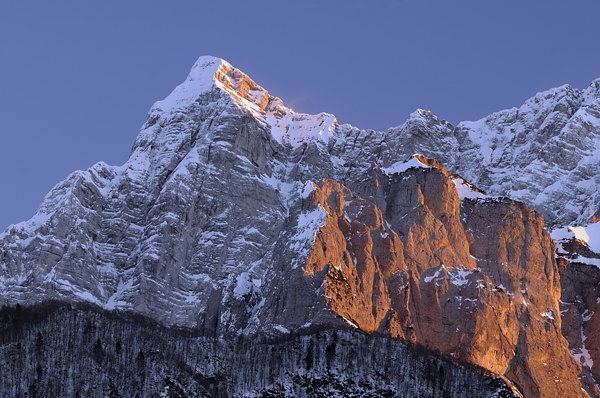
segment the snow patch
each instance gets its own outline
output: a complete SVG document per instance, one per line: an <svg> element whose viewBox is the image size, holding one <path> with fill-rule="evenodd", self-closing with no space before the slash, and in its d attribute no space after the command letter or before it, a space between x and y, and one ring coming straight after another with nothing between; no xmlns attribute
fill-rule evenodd
<svg viewBox="0 0 600 398"><path fill-rule="evenodd" d="M402 173L412 168L426 168L428 169L432 167L427 165L419 161L413 154L413 157L407 161L403 161L397 162L388 167L381 168L382 171L388 175L393 174Z"/></svg>
<svg viewBox="0 0 600 398"><path fill-rule="evenodd" d="M237 276L236 281L237 282L233 290L233 294L235 298L240 299L249 293L252 293L255 285L253 280L250 278L250 274L247 272L243 272ZM257 280L260 282L260 279Z"/></svg>
<svg viewBox="0 0 600 398"><path fill-rule="evenodd" d="M134 283L133 279L129 279L124 282L121 279L114 294L113 293L104 306L104 308L111 310L117 308L120 304L125 305L129 304L126 301L122 300L124 293L134 287Z"/></svg>
<svg viewBox="0 0 600 398"><path fill-rule="evenodd" d="M473 271L465 269L466 268L460 268L458 269L449 271L449 275L451 279L451 283L457 286L463 286L467 284L468 283L468 279L467 279L473 272Z"/></svg>
<svg viewBox="0 0 600 398"><path fill-rule="evenodd" d="M540 314L541 316L548 319L553 320L555 319L554 314L555 313L551 310L549 310Z"/></svg>
<svg viewBox="0 0 600 398"><path fill-rule="evenodd" d="M220 67L224 65L229 65L226 61L212 56L201 56L193 66L186 80L178 86L164 99L155 103L152 108L151 112L154 110L170 112L180 108L188 106L196 100L201 94L209 91L215 87L215 76Z"/></svg>
<svg viewBox="0 0 600 398"><path fill-rule="evenodd" d="M586 367L592 369L593 365L593 361L589 352L586 347L585 342L587 338L582 329L581 334L582 345L580 348L571 350L571 352L574 357L581 365Z"/></svg>
<svg viewBox="0 0 600 398"><path fill-rule="evenodd" d="M600 221L586 226L569 226L555 229L551 231L551 236L554 240L558 248L566 253L563 244L574 238L587 245L588 248L595 253L600 254ZM590 258L579 255L571 260L600 267L600 258Z"/></svg>
<svg viewBox="0 0 600 398"><path fill-rule="evenodd" d="M424 278L424 282L429 283L433 280L438 278L439 277L441 272L444 268L443 264L442 266L438 267L440 268L431 276L427 277Z"/></svg>
<svg viewBox="0 0 600 398"><path fill-rule="evenodd" d="M315 191L316 185L315 183L311 181L307 181L304 185L301 193L301 197L306 199L307 198Z"/></svg>
<svg viewBox="0 0 600 398"><path fill-rule="evenodd" d="M311 211L301 213L298 217L297 228L297 232L291 239L290 247L295 250L307 249L307 242L312 246L320 229L326 222L327 214L319 203L316 208Z"/></svg>
<svg viewBox="0 0 600 398"><path fill-rule="evenodd" d="M586 226L569 226L553 230L551 234L554 240L565 240L575 238L587 244L589 248L595 252L600 252L600 223L596 223Z"/></svg>
<svg viewBox="0 0 600 398"><path fill-rule="evenodd" d="M273 328L280 332L285 334L289 334L290 332L291 331L287 328L281 325L277 324L278 325L274 325Z"/></svg>
<svg viewBox="0 0 600 398"><path fill-rule="evenodd" d="M298 147L305 142L316 139L324 142L328 142L330 138L334 136L338 123L334 115L326 113L322 113L315 115L301 113L297 113L281 104L278 110L274 112L267 112L265 115L265 121L270 127L271 133L274 139L283 144L287 144L293 147Z"/></svg>
<svg viewBox="0 0 600 398"><path fill-rule="evenodd" d="M473 199L486 198L489 196L480 192L474 191L473 186L461 178L456 178L452 180L456 187L457 193L461 201L466 198Z"/></svg>

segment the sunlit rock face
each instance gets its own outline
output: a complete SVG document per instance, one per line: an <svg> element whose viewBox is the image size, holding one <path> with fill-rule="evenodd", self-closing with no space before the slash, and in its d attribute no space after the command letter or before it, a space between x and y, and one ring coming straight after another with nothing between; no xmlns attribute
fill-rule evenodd
<svg viewBox="0 0 600 398"><path fill-rule="evenodd" d="M4 304L32 304L50 300L88 302L110 311L130 311L168 326L187 327L208 338L281 340L331 329L345 329L385 336L427 349L454 363L482 369L500 377L527 397L581 397L580 362L561 333L560 302L561 288L554 243L544 227L543 213L552 225L588 221L598 210L598 127L598 80L583 92L565 86L539 94L517 110L502 111L480 121L451 125L427 111L417 110L404 125L385 132L364 131L337 122L332 114L311 115L294 112L239 70L219 58L200 57L186 80L167 97L153 106L124 166L111 166L101 163L72 174L49 193L33 219L10 227L0 237L0 282ZM588 380L583 387L593 394L593 382Z"/></svg>
<svg viewBox="0 0 600 398"><path fill-rule="evenodd" d="M450 175L445 170L427 166L411 168L402 173L389 175L373 169L372 188L365 190L366 197L359 196L337 182L326 180L315 192L315 203L327 213L327 221L317 235L313 249L307 258L306 274L327 273L323 290L325 298L332 309L354 327L370 333L377 332L442 352L461 362L472 363L509 378L527 396L580 396L579 368L568 350L566 340L562 337L559 310L560 284L552 240L545 229L542 217L527 205L506 199L489 198L460 200ZM539 381L552 378L562 380L552 384ZM383 211L375 203L375 198L382 198Z"/></svg>

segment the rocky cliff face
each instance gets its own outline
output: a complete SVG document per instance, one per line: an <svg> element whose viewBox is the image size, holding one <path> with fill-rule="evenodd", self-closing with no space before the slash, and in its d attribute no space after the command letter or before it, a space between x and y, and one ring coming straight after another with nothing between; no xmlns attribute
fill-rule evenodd
<svg viewBox="0 0 600 398"><path fill-rule="evenodd" d="M390 337L434 351L457 364L479 367L502 377L526 396L582 396L579 367L561 333L559 276L552 242L541 215L523 203L487 195L428 156L409 156L418 151L437 158L494 194L509 194L516 199L527 199L554 224L588 219L598 210L598 155L590 149L598 139L598 80L583 92L563 87L537 96L518 110L505 111L480 121L452 126L425 111L417 111L404 125L381 134L338 124L332 114L307 115L294 112L234 67L214 57L201 57L186 80L164 100L156 103L134 144L129 160L119 168L100 163L83 172L75 172L51 190L33 219L10 227L0 237L0 282L4 304L32 304L49 300L86 301L108 310L132 311L168 326L185 326L206 337L288 339L297 334L312 334L325 329L351 329ZM550 158L543 153L556 139L574 144L574 151ZM530 139L542 130L545 135L531 143Z"/></svg>
<svg viewBox="0 0 600 398"><path fill-rule="evenodd" d="M552 235L557 244L557 254L561 275L562 295L560 304L563 321L562 330L569 343L570 350L582 366L581 378L596 395L600 395L598 388L598 382L600 374L600 335L598 331L599 320L596 315L600 301L600 269L600 224L596 223L585 226L572 226L553 230Z"/></svg>
<svg viewBox="0 0 600 398"><path fill-rule="evenodd" d="M568 340L570 349L573 355L582 365L581 379L596 396L600 395L598 388L598 380L600 380L600 333L600 320L598 316L600 301L600 271L597 267L584 264L570 264L561 270L562 295L560 305L563 322L562 327L563 334Z"/></svg>
<svg viewBox="0 0 600 398"><path fill-rule="evenodd" d="M530 204L543 215L550 226L580 225L592 222L600 207L600 195L597 188L600 182L600 79L596 79L586 90L579 90L566 85L537 94L518 108L500 111L475 122L461 122L455 127L426 111L415 112L405 124L386 133L395 138L396 150L404 154L413 153L422 153L440 160L452 171L458 173L481 188L496 195L507 196Z"/></svg>
<svg viewBox="0 0 600 398"><path fill-rule="evenodd" d="M324 294L332 309L356 328L369 332L384 332L398 339L422 345L447 354L464 363L472 363L509 378L527 396L579 396L578 367L569 352L561 331L558 302L560 295L559 275L554 258L554 245L544 226L542 217L526 205L505 199L460 199L453 177L443 168L434 167L435 163L419 157L426 164L389 176L374 168L370 187L361 186L373 202L354 194L339 183L327 180L316 190L315 201L327 214L326 223L320 230L306 264L306 274L327 272ZM535 380L553 380L554 383L540 383ZM373 203L380 198L381 208Z"/></svg>

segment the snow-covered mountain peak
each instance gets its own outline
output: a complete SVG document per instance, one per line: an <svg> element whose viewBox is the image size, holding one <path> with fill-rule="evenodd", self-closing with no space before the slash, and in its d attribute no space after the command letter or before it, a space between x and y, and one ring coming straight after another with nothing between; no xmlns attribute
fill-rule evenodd
<svg viewBox="0 0 600 398"><path fill-rule="evenodd" d="M185 110L196 101L202 95L215 89L219 89L227 93L237 106L257 116L264 112L271 99L273 99L266 90L255 83L250 77L221 58L210 56L201 56L192 67L185 81L179 85L164 99L154 104L152 111L167 113ZM280 100L275 102L283 104Z"/></svg>
<svg viewBox="0 0 600 398"><path fill-rule="evenodd" d="M393 135L398 132L402 132L410 136L417 136L430 133L439 136L450 134L454 127L454 126L445 120L437 117L431 110L421 109L420 108L410 113L406 121L399 125L391 127L387 130L389 134ZM418 152L421 150L416 150L412 152Z"/></svg>
<svg viewBox="0 0 600 398"><path fill-rule="evenodd" d="M179 109L185 109L192 103L202 94L211 90L215 87L215 78L218 72L223 68L232 67L227 62L219 58L210 56L201 56L193 66L185 81L179 85L164 99L155 103L150 112L158 112L171 113Z"/></svg>
<svg viewBox="0 0 600 398"><path fill-rule="evenodd" d="M290 108L286 107L281 99L270 95L267 90L261 87L243 72L224 62L224 67L220 68L215 75L215 83L217 87L229 94L237 107L241 110L251 114L257 120L270 129L272 135L278 142L296 147L308 140L317 139L327 142L338 124L335 116L327 113L321 113L314 115L296 112Z"/></svg>
<svg viewBox="0 0 600 398"><path fill-rule="evenodd" d="M431 110L424 109L420 108L419 108L411 114L411 116L428 117L430 117L435 116Z"/></svg>
<svg viewBox="0 0 600 398"><path fill-rule="evenodd" d="M271 130L271 134L278 142L295 147L308 140L315 139L327 141L338 124L335 116L327 113L320 113L316 115L300 113L286 107L281 99L270 95L268 91L259 85L246 74L222 59L210 56L201 56L194 65L185 81L174 89L171 94L161 101L156 102L150 111L151 115L156 114L166 115L184 111L194 104L202 95L216 89L226 93L238 109L251 115L262 124Z"/></svg>
<svg viewBox="0 0 600 398"><path fill-rule="evenodd" d="M419 108L410 114L407 120L407 122L416 121L423 121L428 122L433 121L437 121L439 120L437 116L430 110L424 109Z"/></svg>

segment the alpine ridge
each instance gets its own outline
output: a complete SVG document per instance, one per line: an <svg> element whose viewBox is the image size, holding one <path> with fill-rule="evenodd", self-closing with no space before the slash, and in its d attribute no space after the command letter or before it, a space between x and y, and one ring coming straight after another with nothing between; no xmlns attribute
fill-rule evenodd
<svg viewBox="0 0 600 398"><path fill-rule="evenodd" d="M235 67L216 57L200 57L183 83L153 105L124 166L110 166L100 162L85 171L74 172L51 190L32 219L9 227L0 237L0 283L4 312L3 329L11 332L0 347L2 359L13 363L17 345L29 344L26 362L43 369L27 383L17 384L29 368L4 381L7 397L48 386L55 377L65 377L71 395L105 396L77 376L54 376L49 366L67 375L68 364L51 362L52 350L39 348L37 332L57 336L52 318L88 332L50 339L68 346L77 366L87 370L92 364L78 347L89 344L100 369L109 357L124 363L145 352L137 370L149 378L137 381L144 393L174 396L324 396L349 392L342 358L355 358L347 346L354 344L362 353L376 341L397 354L422 350L438 359L416 356L414 369L402 361L390 369L418 380L398 388L402 375L380 369L351 370L390 396L406 396L445 391L455 397L464 393L444 375L450 371L470 384L471 396L575 397L599 396L600 350L595 313L599 290L597 268L574 260L600 258L593 244L555 232L561 249L557 264L556 244L546 227L586 225L591 232L600 213L600 78L583 91L564 86L538 94L519 108L501 111L476 122L449 123L424 110L418 110L402 125L381 133L340 123L330 114L311 115L295 112ZM252 383L248 356L259 355L248 347L235 356L237 342L267 344L274 366L260 370L265 378ZM248 369L199 364L178 347L173 359L159 356L171 339L221 361L247 363ZM123 341L142 335L151 342L121 351L106 348L107 339ZM41 305L66 302L76 307L30 318L15 310L37 314ZM116 374L97 382L123 396L132 393L116 387ZM316 381L324 384L318 394L297 386ZM140 327L127 320L139 315L149 322ZM423 382L424 367L437 370ZM234 374L243 374L232 384L222 384ZM154 338L148 337L153 329L162 331ZM364 362L382 364L373 356ZM320 378L326 370L331 380Z"/></svg>

